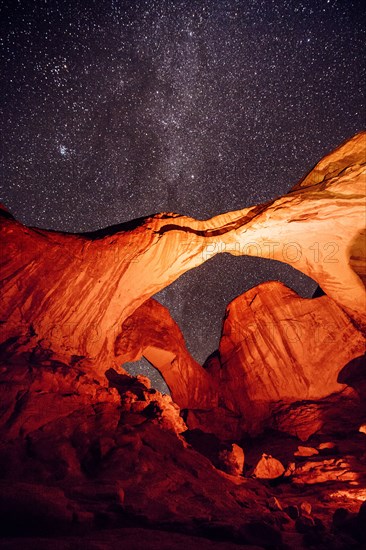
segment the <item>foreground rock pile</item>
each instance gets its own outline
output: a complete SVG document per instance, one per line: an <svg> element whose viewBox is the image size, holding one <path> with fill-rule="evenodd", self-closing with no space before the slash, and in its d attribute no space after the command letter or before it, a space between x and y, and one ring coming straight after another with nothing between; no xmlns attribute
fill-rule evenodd
<svg viewBox="0 0 366 550"><path fill-rule="evenodd" d="M240 445L234 444L224 452L225 444L219 442L210 459L197 449L197 443L186 443L190 433L171 398L153 390L145 377L134 378L111 371L107 374L111 387L92 393L93 382L87 376L77 385L65 365L26 363L21 367L22 357L17 357L17 379L14 383L15 406L1 428L3 436L0 446L1 486L0 494L1 530L5 548L17 548L17 536L29 537L29 548L36 548L40 537L52 537L44 548L51 548L55 536L62 548L83 537L98 549L101 528L112 549L120 541L127 540L130 548L140 548L138 540L132 543L132 532L140 541L146 537L140 530L176 531L182 538L172 536L170 548L180 548L185 543L204 548L205 541L225 541L225 549L236 543L263 548L306 548L307 541L316 540L320 548L343 548L337 542L358 544L364 535L357 515L361 502L357 500L357 493L365 484L366 463L364 433L348 441L313 443L318 451L317 456L296 456L297 441L265 438L260 441L240 442L249 449L244 454ZM37 370L37 382L25 389L31 370ZM155 533L156 545L165 543L168 549L167 535ZM2 362L2 372L14 372L14 364ZM272 452L260 458L259 453L264 447ZM344 520L339 518L338 508L345 508ZM358 526L355 532L348 532L355 521ZM211 436L201 433L201 439ZM338 491L340 497L330 497ZM346 446L351 454L345 455ZM342 496L342 487L347 494Z"/></svg>

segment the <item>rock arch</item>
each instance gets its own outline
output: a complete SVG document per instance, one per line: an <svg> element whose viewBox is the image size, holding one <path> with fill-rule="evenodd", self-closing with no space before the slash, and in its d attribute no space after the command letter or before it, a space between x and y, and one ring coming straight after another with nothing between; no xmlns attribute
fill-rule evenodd
<svg viewBox="0 0 366 550"><path fill-rule="evenodd" d="M357 272L359 263L350 259L352 245L364 229L366 133L360 133L328 155L289 193L268 203L218 215L209 220L201 221L176 214L160 214L140 220L134 224L122 225L98 232L75 235L24 227L3 210L1 221L2 255L0 261L2 277L1 307L4 339L25 337L52 351L55 357L67 362L73 357L85 358L85 365L102 374L107 361L117 365L119 361L116 345L123 323L148 299L187 271L201 264L214 255L223 252L262 256L288 263L317 281L326 294L340 305L358 326L366 326L366 294L364 285ZM295 247L296 254L289 254L289 246Z"/></svg>

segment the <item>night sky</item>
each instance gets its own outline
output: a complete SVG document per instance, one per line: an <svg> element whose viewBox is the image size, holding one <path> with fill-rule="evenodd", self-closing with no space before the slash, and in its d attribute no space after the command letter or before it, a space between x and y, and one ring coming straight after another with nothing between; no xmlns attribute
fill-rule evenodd
<svg viewBox="0 0 366 550"><path fill-rule="evenodd" d="M1 201L25 224L72 232L96 229L156 212L173 211L202 219L267 200L286 192L325 154L365 126L365 72L364 53L366 20L362 1L350 0L285 1L256 0L176 1L160 0L102 1L15 0L1 2ZM221 255L185 275L157 296L181 326L192 354L201 361L217 347L225 305L234 297L263 280L280 279L306 297L312 294L316 284L288 266L268 260Z"/></svg>

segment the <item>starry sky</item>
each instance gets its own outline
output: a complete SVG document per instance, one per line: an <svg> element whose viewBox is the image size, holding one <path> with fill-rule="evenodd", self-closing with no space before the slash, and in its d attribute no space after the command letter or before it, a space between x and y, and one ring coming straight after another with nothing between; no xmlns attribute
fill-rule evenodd
<svg viewBox="0 0 366 550"><path fill-rule="evenodd" d="M92 230L160 211L178 212L203 219L225 211L242 208L281 195L297 182L322 156L365 126L365 11L362 0L197 0L88 0L2 1L0 9L1 131L1 179L0 200L25 224L71 232ZM280 279L305 297L311 295L316 284L285 264L254 258L235 258L223 255L188 273L157 295L181 327L192 355L201 362L217 347L225 306L234 297L263 280Z"/></svg>

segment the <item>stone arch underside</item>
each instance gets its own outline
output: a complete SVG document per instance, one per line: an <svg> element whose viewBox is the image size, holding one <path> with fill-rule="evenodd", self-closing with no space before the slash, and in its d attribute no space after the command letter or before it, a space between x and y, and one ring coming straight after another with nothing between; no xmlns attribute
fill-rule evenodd
<svg viewBox="0 0 366 550"><path fill-rule="evenodd" d="M176 214L159 214L140 220L138 224L117 226L108 231L74 235L24 227L2 208L0 213L2 248L0 260L2 285L0 301L2 340L10 351L33 350L43 358L79 368L105 383L104 373L109 368L140 356L148 349L160 366L167 381L170 375L180 382L175 385L169 382L174 400L183 408L209 410L217 405L219 391L228 379L228 363L220 364L215 377L190 357L179 329L159 304L150 298L184 273L220 253L260 256L288 263L317 282L326 294L327 302L334 304L341 312L337 319L345 315L344 331L333 352L346 347L352 356L347 361L363 353L359 348L359 329L366 326L366 293L362 278L364 271L363 250L358 246L365 229L365 160L366 132L357 135L320 161L306 178L285 195L267 203L225 213L203 221ZM237 405L233 394L225 396L221 392L220 398L229 410L235 412ZM265 365L272 346L271 337L267 335L260 365ZM165 362L166 354L157 355L152 349L170 351L174 356L173 360ZM357 331L351 347L348 336L353 327ZM245 364L254 367L252 359ZM245 379L245 371L237 379Z"/></svg>
<svg viewBox="0 0 366 550"><path fill-rule="evenodd" d="M365 227L364 211L365 199L365 157L366 133L360 133L328 155L288 194L264 204L218 215L209 220L201 221L176 214L159 214L139 221L137 225L115 226L113 230L74 235L24 227L5 212L1 220L3 251L1 259L2 280L1 305L3 328L10 339L30 330L36 342L49 347L55 356L68 362L75 357L84 358L90 367L102 376L106 362L119 362L117 341L123 324L148 299L187 271L196 267L218 253L226 252L235 255L256 255L288 263L317 282L328 296L337 303L358 326L366 326L366 291L358 272L359 260L354 258L354 244Z"/></svg>

